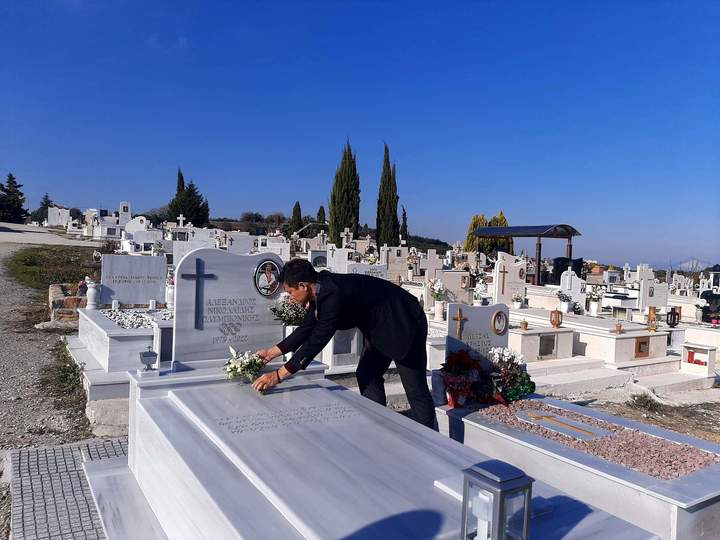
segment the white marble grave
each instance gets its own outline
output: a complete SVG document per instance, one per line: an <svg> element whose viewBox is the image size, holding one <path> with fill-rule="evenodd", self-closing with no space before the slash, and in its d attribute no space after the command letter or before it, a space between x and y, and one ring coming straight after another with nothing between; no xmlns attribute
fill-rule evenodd
<svg viewBox="0 0 720 540"><path fill-rule="evenodd" d="M492 293L495 304L511 304L513 294L517 292L525 296L526 278L526 264L524 260L503 252L498 252L493 275Z"/></svg>
<svg viewBox="0 0 720 540"><path fill-rule="evenodd" d="M189 253L178 264L175 273L175 310L173 348L173 362L185 362L227 359L229 345L240 351L261 349L274 345L282 340L282 324L275 320L269 309L275 302L281 291L279 283L269 289L270 295L264 295L259 292L262 270L268 262L273 268L272 274L276 281L283 264L278 256L272 253L249 255L237 255L214 249L200 249Z"/></svg>
<svg viewBox="0 0 720 540"><path fill-rule="evenodd" d="M127 255L110 255L106 254L102 256L101 287L99 299L99 304L109 304L114 300L118 300L122 304L148 304L149 300L165 302L165 284L167 269L165 257L139 257Z"/></svg>
<svg viewBox="0 0 720 540"><path fill-rule="evenodd" d="M571 266L561 274L560 283L560 289L562 292L571 296L573 302L579 303L585 310L586 302L586 281L578 277Z"/></svg>

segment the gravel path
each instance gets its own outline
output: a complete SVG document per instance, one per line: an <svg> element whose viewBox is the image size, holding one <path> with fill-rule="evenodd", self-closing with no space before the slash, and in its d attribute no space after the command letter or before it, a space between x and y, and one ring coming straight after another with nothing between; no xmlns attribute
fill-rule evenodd
<svg viewBox="0 0 720 540"><path fill-rule="evenodd" d="M59 334L36 331L26 319L33 308L38 309L38 292L19 285L6 275L4 268L0 263L0 471L2 471L2 460L7 450L32 446L50 446L84 439L91 436L87 429L83 411L56 408L55 400L44 395L38 384L42 369L53 362L53 347L58 343ZM0 484L0 539L6 539L9 533L9 517L10 503L7 485ZM0 259L4 259L22 245L0 244Z"/></svg>

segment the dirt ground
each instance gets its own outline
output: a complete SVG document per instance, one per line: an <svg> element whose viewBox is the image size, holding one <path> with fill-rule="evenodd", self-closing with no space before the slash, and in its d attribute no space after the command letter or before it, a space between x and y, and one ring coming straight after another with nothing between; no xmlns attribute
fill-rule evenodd
<svg viewBox="0 0 720 540"><path fill-rule="evenodd" d="M91 438L84 412L84 400L56 398L55 392L40 382L43 373L56 363L56 348L62 334L39 331L33 328L33 324L47 319L47 298L33 290L19 285L6 275L4 268L0 263L0 460L7 450L32 446L51 446ZM7 484L0 484L0 540L9 536L10 497ZM0 259L10 255L22 245L16 244L0 244Z"/></svg>

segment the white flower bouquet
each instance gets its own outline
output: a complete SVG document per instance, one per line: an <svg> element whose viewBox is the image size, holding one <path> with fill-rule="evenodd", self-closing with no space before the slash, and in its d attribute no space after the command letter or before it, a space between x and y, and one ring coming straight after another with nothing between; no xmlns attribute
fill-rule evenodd
<svg viewBox="0 0 720 540"><path fill-rule="evenodd" d="M512 295L512 301L514 302L518 302L522 303L524 300L524 295L519 291L515 291Z"/></svg>
<svg viewBox="0 0 720 540"><path fill-rule="evenodd" d="M231 355L230 359L226 362L225 367L228 379L232 380L238 377L242 377L248 380L252 383L259 377L261 372L265 365L264 360L250 351L242 353L238 353L233 347L229 347Z"/></svg>
<svg viewBox="0 0 720 540"><path fill-rule="evenodd" d="M283 293L279 300L274 305L269 308L276 320L280 321L287 326L299 326L302 322L306 314L306 308L292 300L287 293Z"/></svg>
<svg viewBox="0 0 720 540"><path fill-rule="evenodd" d="M436 280L431 280L430 285L430 293L433 299L437 301L443 300L445 296L446 290L444 285L440 279L434 279Z"/></svg>
<svg viewBox="0 0 720 540"><path fill-rule="evenodd" d="M587 298L592 302L599 302L602 298L604 294L604 288L597 286L593 286L587 294Z"/></svg>

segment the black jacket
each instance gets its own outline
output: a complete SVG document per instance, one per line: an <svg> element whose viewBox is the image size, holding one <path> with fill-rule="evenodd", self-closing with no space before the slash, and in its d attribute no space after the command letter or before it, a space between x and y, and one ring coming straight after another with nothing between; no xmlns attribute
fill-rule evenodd
<svg viewBox="0 0 720 540"><path fill-rule="evenodd" d="M292 374L299 369L304 369L324 348L337 330L358 328L372 347L398 363L412 363L413 359L405 359L414 338L420 330L426 333L427 324L423 310L415 297L397 285L380 278L356 274L337 274L322 270L318 279L319 289L316 301L310 303L308 311L301 325L278 345L283 354L293 350L294 356L284 365Z"/></svg>

